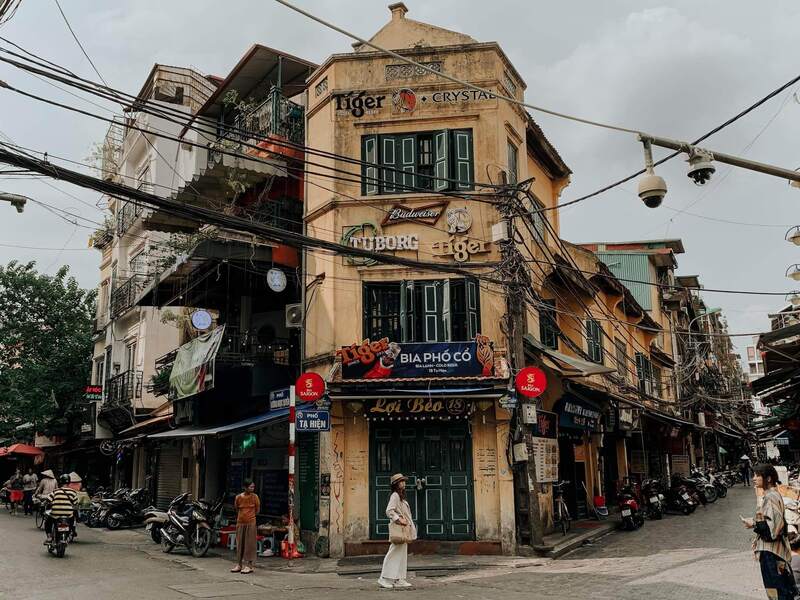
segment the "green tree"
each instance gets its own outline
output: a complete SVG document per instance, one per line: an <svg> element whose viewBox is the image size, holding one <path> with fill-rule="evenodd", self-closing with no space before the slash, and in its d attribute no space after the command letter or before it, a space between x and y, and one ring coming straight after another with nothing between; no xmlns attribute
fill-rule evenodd
<svg viewBox="0 0 800 600"><path fill-rule="evenodd" d="M82 290L65 265L53 276L41 274L35 268L35 262L24 264L13 261L0 269L0 435L12 433L16 426L30 422L36 431L48 434L67 434L83 415L83 391L88 379L92 348L92 321L95 311L95 291Z"/></svg>

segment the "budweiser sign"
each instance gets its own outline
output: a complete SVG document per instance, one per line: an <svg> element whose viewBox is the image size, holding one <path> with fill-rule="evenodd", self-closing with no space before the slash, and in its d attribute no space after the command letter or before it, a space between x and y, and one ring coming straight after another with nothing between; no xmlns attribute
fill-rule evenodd
<svg viewBox="0 0 800 600"><path fill-rule="evenodd" d="M413 208L400 205L395 205L387 211L386 216L380 225L385 226L405 222L416 222L434 225L439 219L447 205L446 201L434 204Z"/></svg>

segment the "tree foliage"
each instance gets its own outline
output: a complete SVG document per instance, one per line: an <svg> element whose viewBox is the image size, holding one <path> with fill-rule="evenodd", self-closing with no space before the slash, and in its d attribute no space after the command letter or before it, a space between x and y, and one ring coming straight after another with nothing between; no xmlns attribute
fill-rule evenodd
<svg viewBox="0 0 800 600"><path fill-rule="evenodd" d="M65 265L53 277L37 272L34 261L24 264L13 261L0 269L0 435L12 433L16 426L31 422L37 432L66 434L83 413L83 392L88 378L92 353L92 321L95 311L95 291L82 290Z"/></svg>

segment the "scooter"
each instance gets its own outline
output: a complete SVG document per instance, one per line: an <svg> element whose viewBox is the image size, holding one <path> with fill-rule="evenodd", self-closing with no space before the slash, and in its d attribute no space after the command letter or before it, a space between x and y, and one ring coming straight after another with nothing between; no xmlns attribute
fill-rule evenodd
<svg viewBox="0 0 800 600"><path fill-rule="evenodd" d="M149 493L142 487L131 492L117 502L113 504L111 510L106 519L108 528L113 530L125 527L129 527L141 525L144 520L143 508L147 503L149 499Z"/></svg>
<svg viewBox="0 0 800 600"><path fill-rule="evenodd" d="M641 496L645 511L648 518L658 520L663 519L665 508L666 499L661 490L661 483L654 479L647 479L642 482L641 491Z"/></svg>
<svg viewBox="0 0 800 600"><path fill-rule="evenodd" d="M638 529L644 525L644 516L636 497L632 484L628 482L621 487L618 496L618 504L622 521L622 528L630 531Z"/></svg>
<svg viewBox="0 0 800 600"><path fill-rule="evenodd" d="M177 545L184 545L194 557L203 557L210 547L216 526L222 507L224 494L214 506L202 500L191 502L189 493L184 493L175 498L171 503L167 512L169 523L161 531L161 544L163 552L170 553Z"/></svg>
<svg viewBox="0 0 800 600"><path fill-rule="evenodd" d="M672 510L688 515L694 512L698 506L698 502L692 496L687 488L677 480L673 480L673 483L667 493L667 507Z"/></svg>
<svg viewBox="0 0 800 600"><path fill-rule="evenodd" d="M718 498L726 498L728 490L728 486L722 478L717 476L717 474L707 470L706 477L708 480L714 487L717 493Z"/></svg>
<svg viewBox="0 0 800 600"><path fill-rule="evenodd" d="M52 526L51 537L44 542L49 553L61 558L65 557L66 547L73 539L72 519L68 517L51 517L49 509L45 512L51 520Z"/></svg>
<svg viewBox="0 0 800 600"><path fill-rule="evenodd" d="M169 523L168 515L166 511L162 511L153 506L143 509L144 517L144 521L146 525L146 529L150 535L154 543L160 544L162 539L162 531Z"/></svg>

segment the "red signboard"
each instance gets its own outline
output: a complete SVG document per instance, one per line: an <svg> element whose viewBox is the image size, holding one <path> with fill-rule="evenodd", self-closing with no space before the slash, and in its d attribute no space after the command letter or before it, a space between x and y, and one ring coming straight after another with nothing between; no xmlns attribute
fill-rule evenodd
<svg viewBox="0 0 800 600"><path fill-rule="evenodd" d="M531 398L537 397L544 393L547 386L546 375L541 369L534 367L524 367L518 374L515 381L516 389L520 394L526 397Z"/></svg>
<svg viewBox="0 0 800 600"><path fill-rule="evenodd" d="M300 375L296 382L296 396L299 401L304 402L314 402L318 400L323 396L325 389L325 383L321 376L315 373L307 372Z"/></svg>

